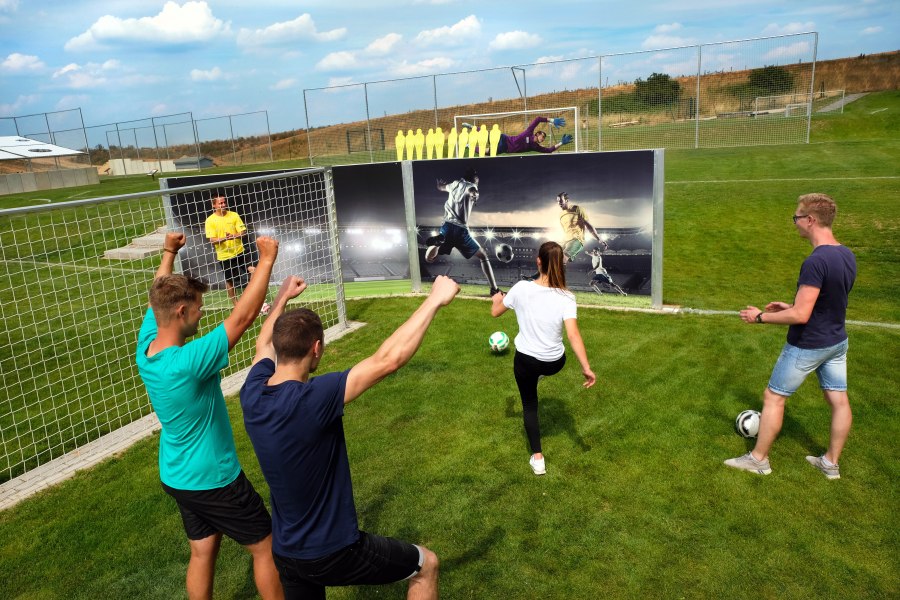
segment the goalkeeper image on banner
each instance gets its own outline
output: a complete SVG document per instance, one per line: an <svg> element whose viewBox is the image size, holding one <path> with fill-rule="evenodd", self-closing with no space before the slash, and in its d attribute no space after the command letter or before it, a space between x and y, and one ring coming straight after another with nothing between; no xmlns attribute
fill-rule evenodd
<svg viewBox="0 0 900 600"><path fill-rule="evenodd" d="M560 142L550 146L543 146L547 134L543 131L535 131L536 127L543 123L549 123L557 128L565 126L565 119L558 118L536 117L526 130L519 134L514 136L502 134L497 148L497 154L514 153L520 153L530 151L546 153L554 152L564 145L571 143L574 139L570 134L564 134Z"/></svg>
<svg viewBox="0 0 900 600"><path fill-rule="evenodd" d="M221 386L221 370L229 365L229 352L255 320L263 303L278 249L277 241L269 237L259 237L256 242L261 259L244 293L224 321L204 335L195 338L203 312L203 295L209 288L203 281L181 274L173 274L174 259L185 243L185 234L172 232L166 235L162 258L149 292L149 304L138 334L135 360L150 401L161 425L158 454L159 476L163 490L173 498L180 511L190 551L186 577L187 597L192 598L212 598L216 560L224 534L247 548L252 556L254 581L262 599L282 599L283 592L272 554L272 529L271 518L262 499L244 473L237 455L233 432Z"/></svg>
<svg viewBox="0 0 900 600"><path fill-rule="evenodd" d="M245 274L253 272L254 267L247 265L247 258L241 238L247 234L247 228L238 214L228 209L226 197L222 196L216 196L211 201L214 212L205 220L205 235L215 249L217 259L223 270L227 294L233 305L237 303L235 287L244 287L246 281Z"/></svg>
<svg viewBox="0 0 900 600"><path fill-rule="evenodd" d="M373 353L347 370L316 374L326 348L321 317L307 307L285 311L288 301L307 289L304 279L290 275L284 282L259 333L252 366L239 395L245 427L270 490L273 519L273 553L287 599L326 599L326 587L388 584L407 581L407 597L422 600L438 598L439 558L425 546L361 530L354 499L344 425L349 403L370 401L360 396L388 376L404 367L414 357L437 313L452 302L460 287L449 277L437 276L426 299ZM376 523L382 520L365 510L362 518ZM399 520L406 523L416 519L406 511ZM358 597L374 597L373 590Z"/></svg>
<svg viewBox="0 0 900 600"><path fill-rule="evenodd" d="M462 178L448 183L441 179L437 179L437 190L448 192L448 197L444 205L443 223L438 234L426 240L425 262L431 263L440 255L449 255L454 247L467 259L475 257L480 261L481 269L489 284L490 297L500 292L490 263L486 254L477 241L469 234L468 221L472 211L479 198L478 186L479 180L477 173L474 169L468 169Z"/></svg>

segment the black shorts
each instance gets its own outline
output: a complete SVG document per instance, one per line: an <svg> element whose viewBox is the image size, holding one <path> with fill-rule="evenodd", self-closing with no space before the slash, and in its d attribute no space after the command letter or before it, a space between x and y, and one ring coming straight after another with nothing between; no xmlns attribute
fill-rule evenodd
<svg viewBox="0 0 900 600"><path fill-rule="evenodd" d="M274 559L284 590L286 599L324 599L326 586L372 585L388 584L411 578L419 572L424 561L424 553L415 545L391 538L374 535L361 531L358 541L330 555L317 559L297 559L274 554Z"/></svg>
<svg viewBox="0 0 900 600"><path fill-rule="evenodd" d="M225 281L229 282L238 287L242 287L246 285L249 280L249 273L247 272L248 262L248 254L245 252L231 258L219 262L223 270Z"/></svg>
<svg viewBox="0 0 900 600"><path fill-rule="evenodd" d="M200 540L221 532L243 545L250 545L261 541L271 534L271 518L260 495L241 471L237 478L231 483L223 487L210 490L195 491L174 489L162 483L163 490L175 499L180 511L187 537L192 540Z"/></svg>

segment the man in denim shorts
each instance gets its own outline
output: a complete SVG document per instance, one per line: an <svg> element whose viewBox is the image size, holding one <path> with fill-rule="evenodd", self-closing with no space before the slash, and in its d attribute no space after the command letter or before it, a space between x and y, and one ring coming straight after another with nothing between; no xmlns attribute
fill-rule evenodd
<svg viewBox="0 0 900 600"><path fill-rule="evenodd" d="M344 407L387 376L405 365L418 349L431 322L441 308L452 301L460 287L446 276L437 276L426 300L372 355L347 370L313 376L324 351L324 329L317 313L301 307L284 313L288 301L302 293L307 286L302 278L291 276L284 281L258 337L253 364L240 393L244 424L270 489L272 510L273 553L287 599L325 599L327 586L374 585L408 580L407 598L437 599L439 560L434 552L423 546L368 533L359 529L343 426Z"/></svg>
<svg viewBox="0 0 900 600"><path fill-rule="evenodd" d="M826 401L832 409L831 438L827 451L821 456L807 456L807 461L830 479L840 479L838 461L851 428L852 414L848 398L846 360L848 341L845 325L848 296L856 278L856 263L854 254L835 239L831 227L837 208L832 198L824 194L815 193L800 196L792 220L800 235L810 241L814 251L802 263L794 303L771 302L762 310L750 305L739 314L746 323L767 323L789 325L787 340L777 361L764 394L764 402L757 441L753 450L745 455L724 461L727 466L763 475L771 473L768 453L782 426L785 400L794 393L809 373L815 371Z"/></svg>

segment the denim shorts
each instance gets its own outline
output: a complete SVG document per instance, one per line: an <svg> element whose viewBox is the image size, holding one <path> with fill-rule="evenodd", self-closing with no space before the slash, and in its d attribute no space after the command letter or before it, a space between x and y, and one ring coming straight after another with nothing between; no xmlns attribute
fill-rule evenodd
<svg viewBox="0 0 900 600"><path fill-rule="evenodd" d="M809 373L815 371L818 378L821 389L831 391L847 391L847 361L848 339L833 346L817 349L802 349L787 343L784 346L774 368L768 384L769 389L782 396L789 397L799 388Z"/></svg>

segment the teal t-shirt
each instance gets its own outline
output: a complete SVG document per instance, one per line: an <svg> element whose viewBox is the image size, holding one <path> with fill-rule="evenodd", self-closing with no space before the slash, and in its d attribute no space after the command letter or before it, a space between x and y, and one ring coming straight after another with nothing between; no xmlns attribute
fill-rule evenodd
<svg viewBox="0 0 900 600"><path fill-rule="evenodd" d="M138 337L136 362L151 402L162 426L159 451L160 480L167 486L182 490L207 490L222 487L234 481L242 470L237 457L231 425L221 388L220 371L228 365L228 341L224 324L180 347L170 347L150 357L146 355L149 345L157 337L157 324L152 309L147 309Z"/></svg>

